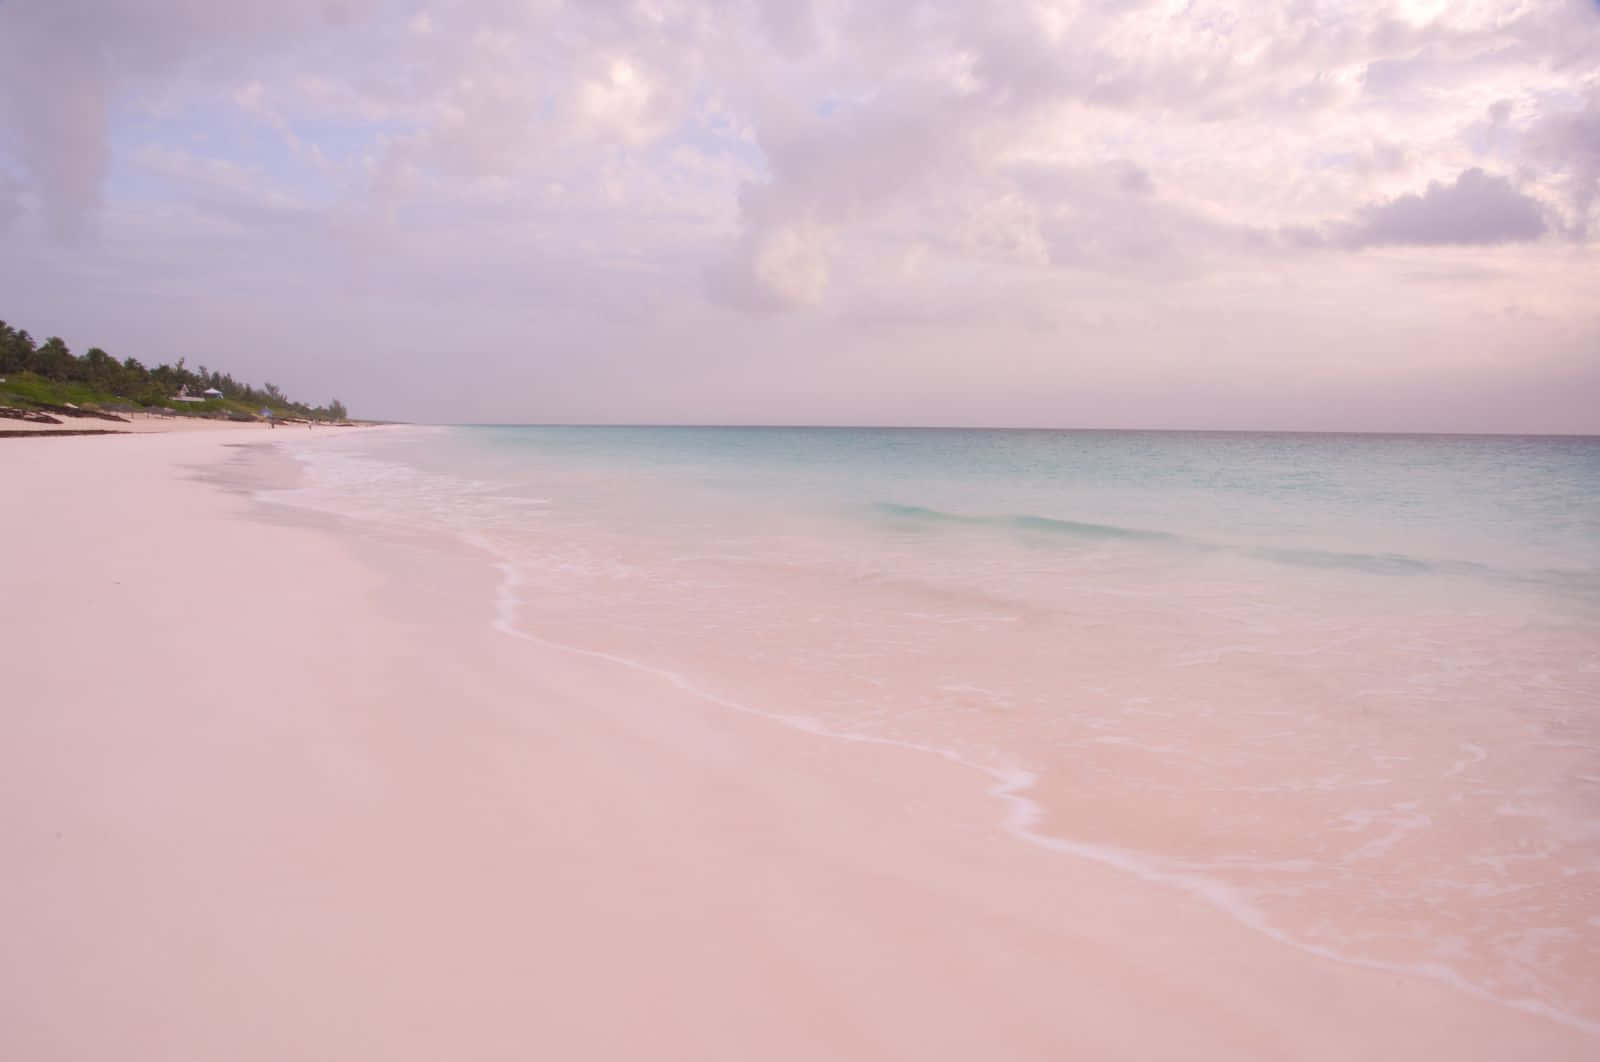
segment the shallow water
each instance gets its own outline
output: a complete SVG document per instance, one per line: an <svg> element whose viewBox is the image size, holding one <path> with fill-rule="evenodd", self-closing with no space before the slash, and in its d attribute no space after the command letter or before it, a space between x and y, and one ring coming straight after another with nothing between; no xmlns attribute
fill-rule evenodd
<svg viewBox="0 0 1600 1062"><path fill-rule="evenodd" d="M1201 895L1257 930L1334 959L1418 971L1494 999L1600 1032L1600 439L841 429L456 428L361 433L292 443L309 470L309 485L274 498L372 520L459 534L502 572L494 615L505 630L630 662L726 704L830 735L923 747L990 773L1003 825L1019 837Z"/></svg>

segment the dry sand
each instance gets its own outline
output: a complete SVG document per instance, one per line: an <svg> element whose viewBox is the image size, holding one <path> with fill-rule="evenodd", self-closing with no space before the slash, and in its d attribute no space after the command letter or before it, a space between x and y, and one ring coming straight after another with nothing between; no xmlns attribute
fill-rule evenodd
<svg viewBox="0 0 1600 1062"><path fill-rule="evenodd" d="M348 1059L1572 1059L1596 1057L1585 1034L1424 981L1331 963L1270 941L1189 897L1009 839L979 775L912 751L824 739L707 705L641 674L494 633L491 573L473 556L282 513L195 476L269 438L247 430L0 446L0 643L8 648L0 716L0 1057L19 1060ZM282 472L269 458L252 475Z"/></svg>

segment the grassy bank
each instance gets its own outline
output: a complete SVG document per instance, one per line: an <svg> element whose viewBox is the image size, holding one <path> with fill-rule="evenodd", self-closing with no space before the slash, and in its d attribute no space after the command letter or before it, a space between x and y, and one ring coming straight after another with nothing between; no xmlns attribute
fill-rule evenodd
<svg viewBox="0 0 1600 1062"><path fill-rule="evenodd" d="M240 401L213 398L202 402L171 402L161 405L145 405L78 382L50 380L31 372L11 373L0 379L0 406L48 410L53 407L70 406L106 412L156 412L178 416L223 419L258 420L261 407ZM300 418L304 415L281 405L276 408L267 403L275 417L286 419Z"/></svg>

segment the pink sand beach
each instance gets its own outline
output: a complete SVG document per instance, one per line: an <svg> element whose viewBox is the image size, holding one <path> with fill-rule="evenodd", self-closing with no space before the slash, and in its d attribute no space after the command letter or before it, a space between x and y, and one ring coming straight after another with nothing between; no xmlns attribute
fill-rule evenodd
<svg viewBox="0 0 1600 1062"><path fill-rule="evenodd" d="M1199 894L1017 838L1017 813L991 775L902 743L841 740L724 707L650 669L516 635L496 612L496 571L458 544L415 534L379 534L335 517L263 503L252 491L296 482L299 466L254 430L0 443L0 639L8 656L0 698L0 920L0 1058L23 1060L360 1059L1586 1059L1600 1051L1594 1032L1427 977L1340 961L1251 928ZM1099 820L1097 836L1132 841L1149 834L1148 806Z"/></svg>

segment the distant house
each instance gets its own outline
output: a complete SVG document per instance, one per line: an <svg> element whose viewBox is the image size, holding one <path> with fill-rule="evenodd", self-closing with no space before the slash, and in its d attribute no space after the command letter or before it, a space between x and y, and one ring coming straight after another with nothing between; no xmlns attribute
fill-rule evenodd
<svg viewBox="0 0 1600 1062"><path fill-rule="evenodd" d="M206 399L202 397L189 395L187 385L181 385L178 393L173 396L171 400L176 402L197 403L205 402Z"/></svg>

